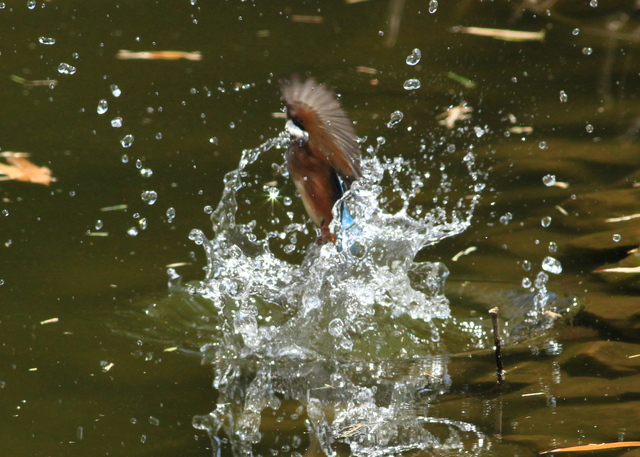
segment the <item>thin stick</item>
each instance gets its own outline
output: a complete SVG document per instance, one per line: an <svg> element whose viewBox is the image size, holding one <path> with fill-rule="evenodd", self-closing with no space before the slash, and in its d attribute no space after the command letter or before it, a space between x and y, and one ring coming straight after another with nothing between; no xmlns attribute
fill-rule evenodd
<svg viewBox="0 0 640 457"><path fill-rule="evenodd" d="M492 320L494 341L496 362L498 384L502 386L505 381L505 373L503 369L501 347L500 335L499 328L498 311L498 307L495 307L489 310Z"/></svg>

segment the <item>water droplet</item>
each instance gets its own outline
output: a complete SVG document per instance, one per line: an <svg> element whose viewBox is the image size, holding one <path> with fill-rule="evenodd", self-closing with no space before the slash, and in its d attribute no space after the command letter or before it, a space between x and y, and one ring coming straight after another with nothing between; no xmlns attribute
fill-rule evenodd
<svg viewBox="0 0 640 457"><path fill-rule="evenodd" d="M436 0L430 0L428 9L429 13L433 14L437 11L438 7L438 1Z"/></svg>
<svg viewBox="0 0 640 457"><path fill-rule="evenodd" d="M232 130L233 129L235 128L235 124L234 122L230 122L229 126Z"/></svg>
<svg viewBox="0 0 640 457"><path fill-rule="evenodd" d="M171 207L169 207L166 212L166 215L169 223L171 223L175 217L176 216L176 212L175 208Z"/></svg>
<svg viewBox="0 0 640 457"><path fill-rule="evenodd" d="M140 171L141 176L144 178L148 178L152 176L153 174L153 173L152 169L148 168L141 168Z"/></svg>
<svg viewBox="0 0 640 457"><path fill-rule="evenodd" d="M541 225L544 227L549 227L552 221L552 218L548 216L546 216L541 219Z"/></svg>
<svg viewBox="0 0 640 457"><path fill-rule="evenodd" d="M10 213L9 212L7 209L3 209L1 213L2 213L2 215L6 217L9 216Z"/></svg>
<svg viewBox="0 0 640 457"><path fill-rule="evenodd" d="M129 156L127 154L123 154L121 157L121 162L124 163L128 163L129 159Z"/></svg>
<svg viewBox="0 0 640 457"><path fill-rule="evenodd" d="M213 207L209 205L206 205L203 210L207 214L212 214L213 212Z"/></svg>
<svg viewBox="0 0 640 457"><path fill-rule="evenodd" d="M102 229L104 225L102 220L97 220L95 224L95 228L96 230L100 230Z"/></svg>
<svg viewBox="0 0 640 457"><path fill-rule="evenodd" d="M594 129L593 125L589 124L588 123L585 127L585 128L588 133L592 133L594 130Z"/></svg>
<svg viewBox="0 0 640 457"><path fill-rule="evenodd" d="M33 10L36 6L37 4L35 0L31 0L27 1L27 8L31 10Z"/></svg>
<svg viewBox="0 0 640 457"><path fill-rule="evenodd" d="M127 134L120 142L122 146L122 147L127 148L131 147L134 141L134 136L130 134Z"/></svg>
<svg viewBox="0 0 640 457"><path fill-rule="evenodd" d="M583 54L588 56L592 54L593 50L591 47L584 47L583 46L582 51Z"/></svg>
<svg viewBox="0 0 640 457"><path fill-rule="evenodd" d="M579 28L575 28L572 30L572 34L575 36L576 36L580 34L580 30Z"/></svg>
<svg viewBox="0 0 640 457"><path fill-rule="evenodd" d="M508 225L509 223L513 218L513 214L509 212L508 212L501 216L499 220L502 225Z"/></svg>
<svg viewBox="0 0 640 457"><path fill-rule="evenodd" d="M130 227L127 231L127 233L128 235L133 237L138 235L138 231L136 227Z"/></svg>
<svg viewBox="0 0 640 457"><path fill-rule="evenodd" d="M147 226L147 222L146 218L140 218L138 222L139 226L140 226L141 230L146 230Z"/></svg>
<svg viewBox="0 0 640 457"><path fill-rule="evenodd" d="M404 82L403 86L405 90L416 90L420 88L421 87L421 83L419 79L411 78L413 79L409 79Z"/></svg>
<svg viewBox="0 0 640 457"><path fill-rule="evenodd" d="M158 426L160 423L159 419L156 418L152 416L149 417L149 422L151 425Z"/></svg>
<svg viewBox="0 0 640 457"><path fill-rule="evenodd" d="M189 234L188 236L190 240L194 241L196 245L201 245L204 243L205 237L201 230L195 229L193 229Z"/></svg>
<svg viewBox="0 0 640 457"><path fill-rule="evenodd" d="M330 322L328 326L328 330L329 334L335 337L341 336L344 330L344 324L342 320L338 318L335 318Z"/></svg>
<svg viewBox="0 0 640 457"><path fill-rule="evenodd" d="M114 84L113 83L110 87L112 94L116 98L120 96L122 92L118 86Z"/></svg>
<svg viewBox="0 0 640 457"><path fill-rule="evenodd" d="M549 246L548 248L549 252L553 253L557 252L558 248L557 243L553 241L551 241L550 243L549 241Z"/></svg>
<svg viewBox="0 0 640 457"><path fill-rule="evenodd" d="M147 439L146 435L141 435L140 441L143 445L145 443Z"/></svg>
<svg viewBox="0 0 640 457"><path fill-rule="evenodd" d="M413 49L412 53L406 57L406 61L407 65L409 65L413 66L418 64L421 59L421 53L420 49L416 48L414 49Z"/></svg>
<svg viewBox="0 0 640 457"><path fill-rule="evenodd" d="M155 137L158 140L162 139L162 137L163 137L161 132L158 132Z"/></svg>
<svg viewBox="0 0 640 457"><path fill-rule="evenodd" d="M546 256L542 263L542 269L550 273L556 274L560 274L562 271L562 267L560 261L552 257Z"/></svg>
<svg viewBox="0 0 640 457"><path fill-rule="evenodd" d="M71 75L76 73L76 69L75 67L63 62L59 64L58 68L58 72L61 74L67 74Z"/></svg>
<svg viewBox="0 0 640 457"><path fill-rule="evenodd" d="M472 129L474 129L474 132L477 137L477 138L481 138L486 132L487 134L487 130L484 129L479 126L476 126Z"/></svg>
<svg viewBox="0 0 640 457"><path fill-rule="evenodd" d="M54 45L56 42L55 38L47 37L41 36L43 37L39 37L38 41L42 44L45 45Z"/></svg>
<svg viewBox="0 0 640 457"><path fill-rule="evenodd" d="M136 168L140 170L141 169L143 164L141 159L137 159L135 164Z"/></svg>
<svg viewBox="0 0 640 457"><path fill-rule="evenodd" d="M402 112L398 110L399 111L395 111L391 114L389 122L386 124L388 128L392 128L393 127L401 122L404 116Z"/></svg>
<svg viewBox="0 0 640 457"><path fill-rule="evenodd" d="M216 137L211 137L209 140L210 143L214 145L218 145L218 138Z"/></svg>
<svg viewBox="0 0 640 457"><path fill-rule="evenodd" d="M98 104L97 108L97 112L100 116L108 111L108 104L107 100L103 99L101 99Z"/></svg>
<svg viewBox="0 0 640 457"><path fill-rule="evenodd" d="M621 241L622 237L620 234L614 234L612 238L615 243L616 241L616 243Z"/></svg>
<svg viewBox="0 0 640 457"><path fill-rule="evenodd" d="M541 290L545 289L546 283L548 282L549 276L544 272L542 271L537 274L534 284L534 285L537 289Z"/></svg>
<svg viewBox="0 0 640 457"><path fill-rule="evenodd" d="M568 100L568 96L564 90L561 90L559 94L559 98L561 103L566 103Z"/></svg>
<svg viewBox="0 0 640 457"><path fill-rule="evenodd" d="M529 277L525 277L522 279L522 283L521 283L523 288L527 288L527 289L532 287L532 282Z"/></svg>
<svg viewBox="0 0 640 457"><path fill-rule="evenodd" d="M156 201L158 196L156 191L143 191L141 195L141 199L147 204L149 205L153 205Z"/></svg>
<svg viewBox="0 0 640 457"><path fill-rule="evenodd" d="M540 150L541 149L547 149L547 145L546 141L540 141L538 146Z"/></svg>
<svg viewBox="0 0 640 457"><path fill-rule="evenodd" d="M590 0L589 5L589 6L594 8L598 6L598 0Z"/></svg>
<svg viewBox="0 0 640 457"><path fill-rule="evenodd" d="M555 175L550 174L546 174L542 179L543 182L545 186L549 187L555 185L556 181L556 179Z"/></svg>
<svg viewBox="0 0 640 457"><path fill-rule="evenodd" d="M115 128L121 128L123 124L123 120L121 117L117 117L111 120L111 126Z"/></svg>

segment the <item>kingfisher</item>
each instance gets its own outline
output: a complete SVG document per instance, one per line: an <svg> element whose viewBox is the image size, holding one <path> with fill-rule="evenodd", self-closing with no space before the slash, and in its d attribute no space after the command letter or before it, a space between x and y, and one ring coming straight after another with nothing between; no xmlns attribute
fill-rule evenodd
<svg viewBox="0 0 640 457"><path fill-rule="evenodd" d="M295 74L291 79L281 82L282 97L286 108L286 129L290 136L290 142L285 156L288 170L309 216L320 229L319 245L336 241L336 235L330 231L329 226L332 220L332 210L335 204L351 186L353 182L361 177L360 154L353 125L340 105L334 93L325 84L318 84L313 77L303 81ZM354 222L345 205L339 211L343 228L347 227Z"/></svg>

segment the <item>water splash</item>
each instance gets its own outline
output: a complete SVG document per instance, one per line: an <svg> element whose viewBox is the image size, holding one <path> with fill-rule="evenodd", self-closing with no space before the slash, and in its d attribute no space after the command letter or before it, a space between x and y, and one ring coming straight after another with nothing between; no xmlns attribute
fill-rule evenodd
<svg viewBox="0 0 640 457"><path fill-rule="evenodd" d="M451 380L447 371L447 350L443 328L447 327L447 339L466 330L451 324L449 304L443 289L449 270L440 262L416 262L418 251L468 228L483 185L471 146L445 155L449 162L458 156L465 175L461 187L450 176L449 164L433 163L435 152L420 162L382 156L380 150L387 141L379 137L362 160L363 175L335 206L332 227L339 242L315 245L315 226L309 223L290 182L281 155L272 153L287 147L289 137L285 134L243 152L237 169L225 175L223 196L212 215L213 237L194 229L189 236L207 255L206 277L200 282L182 285L180 276L170 270L170 291L190 303L174 314L179 327L194 329L203 358L214 366L214 387L219 394L215 411L193 419L193 426L210 434L214 456L226 451L235 456L265 455L274 452L261 432L264 410L285 411L294 407L298 427L306 427L308 440L291 444L307 454L337 456L337 446L346 445L354 456L384 456L415 450L436 450L454 455L476 455L488 446L484 435L472 424L426 415L431 397L448 390ZM346 204L356 224L342 229L337 209ZM147 308L147 315L167 313L154 306ZM194 316L183 313L189 307Z"/></svg>
<svg viewBox="0 0 640 457"><path fill-rule="evenodd" d="M451 198L449 208L443 204L417 218L411 216L415 202L424 199L421 190L426 187L424 173L404 158L380 159L373 154L362 159L363 176L342 199L357 223L342 231L335 213L332 229L338 234L339 244L309 245L300 265L287 258L287 252L304 250L309 241L309 225L295 219L294 211L286 211L284 217L271 216L268 230L258 225L251 212L261 179L259 159L271 149L285 148L289 138L284 135L265 143L258 148L244 151L237 169L225 175L223 196L212 216L214 236L209 240L202 231L193 230L189 237L204 247L207 255L207 277L189 290L214 304L218 313L224 338L207 346L206 351L216 351L216 358L240 358L250 356L279 360L286 358L313 360L339 357L376 359L424 355L439 349L440 334L434 319L447 319L450 312L443 288L449 270L440 262L415 262L414 258L421 249L463 231L469 226L473 210L478 200L479 174L474 170L474 154L469 151L463 160L469 173L469 189L457 200ZM452 187L444 174L439 190L448 194ZM285 166L272 164L273 168L286 175ZM399 330L411 328L411 337Z"/></svg>

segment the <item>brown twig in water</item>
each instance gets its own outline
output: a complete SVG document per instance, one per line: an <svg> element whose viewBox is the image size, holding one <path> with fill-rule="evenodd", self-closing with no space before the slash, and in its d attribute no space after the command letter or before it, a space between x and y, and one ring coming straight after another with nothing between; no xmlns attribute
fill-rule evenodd
<svg viewBox="0 0 640 457"><path fill-rule="evenodd" d="M499 386L503 386L505 379L505 373L503 369L501 349L501 345L499 329L498 310L499 308L495 307L489 310L492 320L494 341L496 362L497 374L497 378Z"/></svg>

